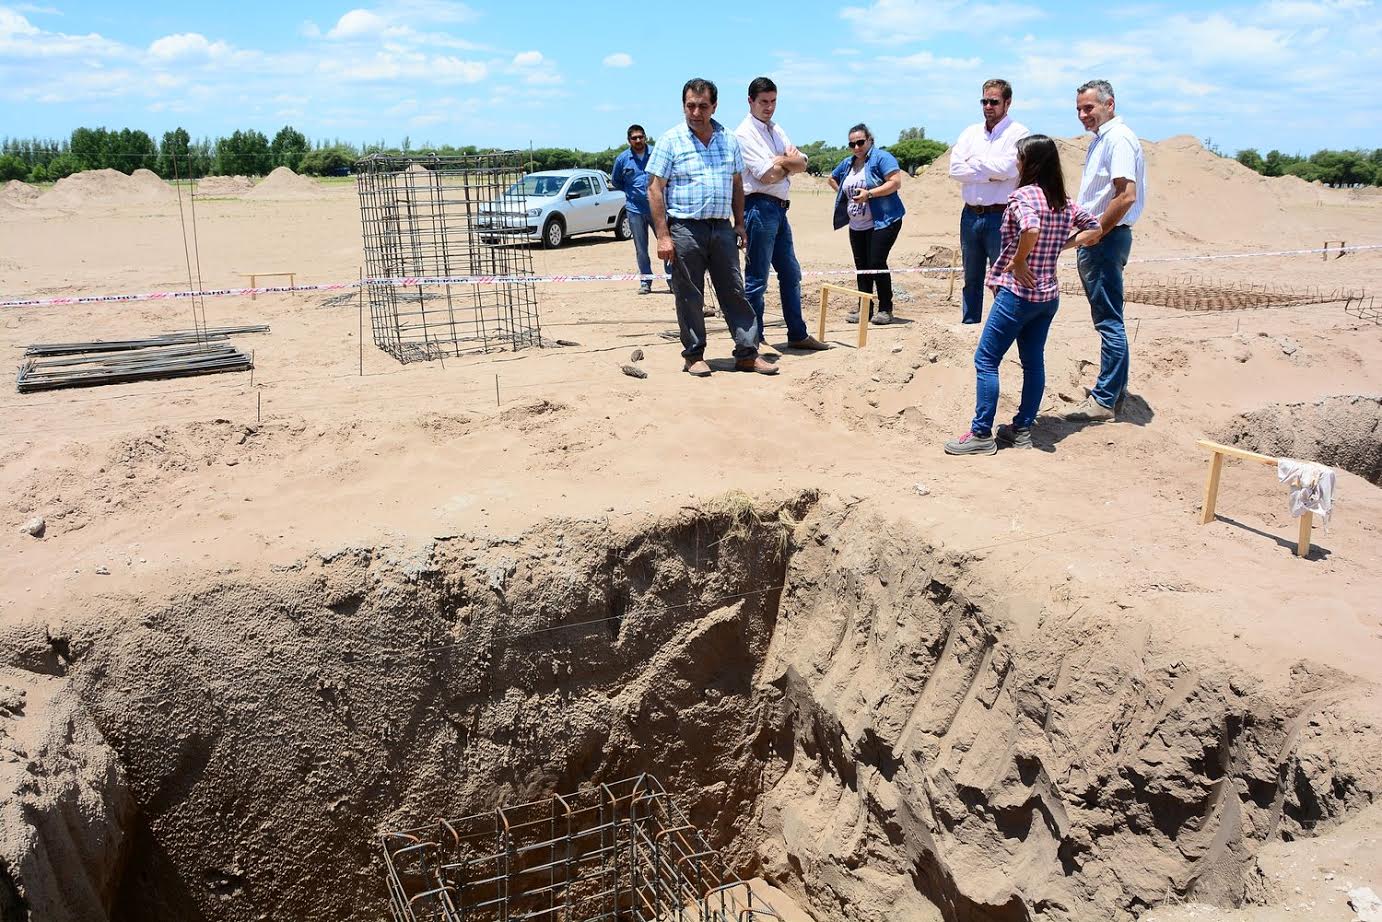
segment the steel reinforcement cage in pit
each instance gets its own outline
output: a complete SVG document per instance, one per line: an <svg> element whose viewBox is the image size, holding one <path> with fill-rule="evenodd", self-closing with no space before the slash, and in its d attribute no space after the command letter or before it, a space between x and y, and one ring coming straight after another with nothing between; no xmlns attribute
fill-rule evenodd
<svg viewBox="0 0 1382 922"><path fill-rule="evenodd" d="M523 180L527 155L521 152L498 152L454 157L372 155L355 163L366 264L364 286L369 302L373 340L377 346L403 363L447 356L541 345L536 284L532 282L533 260L524 215L508 213L521 210L522 200L510 191ZM499 277L495 282L409 285L400 280L462 277Z"/></svg>
<svg viewBox="0 0 1382 922"><path fill-rule="evenodd" d="M782 918L724 865L654 777L643 776L452 820L439 820L432 826L383 834L382 843L394 922L674 922L757 922Z"/></svg>

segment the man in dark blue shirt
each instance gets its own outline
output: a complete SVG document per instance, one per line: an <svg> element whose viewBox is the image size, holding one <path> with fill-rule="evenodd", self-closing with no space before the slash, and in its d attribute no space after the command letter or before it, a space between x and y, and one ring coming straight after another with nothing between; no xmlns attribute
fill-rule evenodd
<svg viewBox="0 0 1382 922"><path fill-rule="evenodd" d="M648 243L651 217L647 195L648 177L646 169L650 154L644 129L635 123L627 131L628 149L619 154L612 169L612 184L615 189L624 192L626 199L625 211L628 217L635 249L638 272L646 278L640 281L639 294L648 294L652 291L651 270ZM670 276L670 268L664 263L664 269Z"/></svg>

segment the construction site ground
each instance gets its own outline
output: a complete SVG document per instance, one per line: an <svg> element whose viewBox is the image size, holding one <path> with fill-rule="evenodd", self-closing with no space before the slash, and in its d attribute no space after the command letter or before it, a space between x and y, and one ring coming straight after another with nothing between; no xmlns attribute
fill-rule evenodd
<svg viewBox="0 0 1382 922"><path fill-rule="evenodd" d="M731 489L759 500L811 490L856 518L896 524L960 570L1015 635L1037 631L1049 600L1091 613L1130 646L1157 636L1192 664L1207 656L1251 682L1286 689L1302 671L1330 674L1373 704L1382 669L1382 499L1376 478L1339 469L1335 515L1306 559L1295 557L1296 524L1273 470L1233 461L1225 467L1215 523L1198 524L1208 456L1196 440L1238 438L1244 448L1311 458L1311 448L1348 442L1364 467L1382 457L1382 327L1330 303L1278 309L1201 312L1129 304L1130 396L1118 422L1078 425L1053 418L1094 384L1100 347L1083 297L1065 294L1047 345L1047 389L1032 451L1004 450L992 457L945 457L940 445L965 429L973 412L975 326L963 326L945 274L897 274L896 324L871 329L862 349L838 299L829 313L827 353L787 350L775 284L769 288L767 340L781 351L777 378L733 373L724 322L709 319L712 378L683 375L671 296L662 282L644 297L633 283L553 283L540 287L542 334L552 347L401 365L362 340L355 290L205 300L209 325L269 323L271 332L236 339L254 354L254 372L0 398L0 519L0 637L18 638L133 609L160 607L226 579L252 583L339 548L388 547L400 555L458 535L480 544L506 541L551 520L593 522L626 532L700 506ZM1192 153L1172 171L1169 147L1150 194L1212 213L1188 230L1158 211L1135 236L1128 281L1194 274L1219 282L1382 291L1382 251L1149 263L1139 260L1382 242L1382 199L1333 189L1273 200L1268 215L1244 214L1184 191L1218 182ZM0 296L44 296L182 289L189 283L177 200L6 210L0 225ZM294 199L198 198L193 274L206 289L241 285L250 273L293 272L301 284L355 280L362 259L357 201L349 184ZM1309 896L1312 919L1352 919L1334 882L1382 887L1382 848L1319 848L1326 839L1274 844L1262 871L1273 885L1255 908L1159 908L1157 918L1263 918ZM138 337L193 326L187 300L158 300L4 310L0 351L14 367L27 343ZM813 332L821 282L850 285L848 240L830 229L832 197L816 180L801 181L790 212ZM955 246L958 211L942 177L921 176L903 188L909 213L891 262L898 269L948 263L936 248ZM632 246L601 234L534 254L542 275L633 272ZM1375 843L1382 826L1375 808L1322 824L1320 832ZM1013 411L1022 373L1014 350L1003 366L1000 422ZM1347 731L1361 751L1382 758L1382 726L1361 721ZM18 747L44 718L38 694L10 732ZM901 566L913 550L894 543L878 567ZM20 654L7 650L9 683L21 688ZM646 380L620 373L638 348ZM41 540L19 530L37 515L47 524Z"/></svg>

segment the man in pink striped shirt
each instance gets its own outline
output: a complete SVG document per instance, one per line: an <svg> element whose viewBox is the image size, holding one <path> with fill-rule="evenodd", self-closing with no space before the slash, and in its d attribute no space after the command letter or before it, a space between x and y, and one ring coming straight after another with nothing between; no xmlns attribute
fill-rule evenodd
<svg viewBox="0 0 1382 922"><path fill-rule="evenodd" d="M1018 176L1016 146L1018 141L1030 133L1027 128L1008 116L1012 101L1012 87L1006 79L994 78L983 83L981 104L984 120L965 129L951 149L949 175L960 184L964 203L960 224L960 236L964 277L962 323L975 324L982 322L985 270L997 260L1000 250L1000 226L1009 195L1016 189Z"/></svg>

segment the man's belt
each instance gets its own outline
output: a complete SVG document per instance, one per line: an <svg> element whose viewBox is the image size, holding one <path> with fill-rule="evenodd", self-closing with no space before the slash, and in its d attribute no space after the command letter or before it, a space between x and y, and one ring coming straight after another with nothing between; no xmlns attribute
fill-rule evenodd
<svg viewBox="0 0 1382 922"><path fill-rule="evenodd" d="M965 208L977 213L987 213L1002 212L1007 208L1006 204L978 205L966 204Z"/></svg>
<svg viewBox="0 0 1382 922"><path fill-rule="evenodd" d="M785 210L789 209L790 205L790 201L765 193L750 193L745 196L745 200L752 199L761 199L771 201L779 205Z"/></svg>

